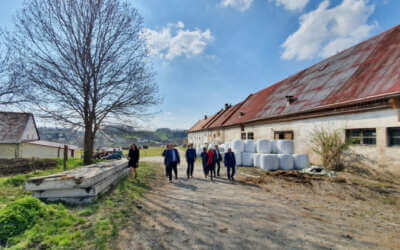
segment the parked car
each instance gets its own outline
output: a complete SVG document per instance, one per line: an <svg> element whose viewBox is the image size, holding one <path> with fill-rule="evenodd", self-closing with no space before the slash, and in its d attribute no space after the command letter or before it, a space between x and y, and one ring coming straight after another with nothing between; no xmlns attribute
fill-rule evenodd
<svg viewBox="0 0 400 250"><path fill-rule="evenodd" d="M119 153L112 153L114 154L110 154L106 156L101 158L103 160L120 160L122 157L123 156Z"/></svg>

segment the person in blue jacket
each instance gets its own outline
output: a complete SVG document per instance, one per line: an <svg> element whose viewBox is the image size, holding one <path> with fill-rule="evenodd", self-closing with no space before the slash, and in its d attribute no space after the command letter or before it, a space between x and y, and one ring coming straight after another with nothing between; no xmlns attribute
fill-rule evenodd
<svg viewBox="0 0 400 250"><path fill-rule="evenodd" d="M169 182L172 183L172 173L174 170L175 175L175 179L178 179L178 176L177 165L180 164L180 158L178 150L171 144L170 145L169 143L168 148L165 153L165 162L167 166L167 171L169 179Z"/></svg>
<svg viewBox="0 0 400 250"><path fill-rule="evenodd" d="M194 164L197 156L196 153L195 149L193 149L193 144L190 144L186 152L187 168L187 178L193 178Z"/></svg>
<svg viewBox="0 0 400 250"><path fill-rule="evenodd" d="M235 154L233 153L231 147L230 149L229 147L228 152L225 153L224 158L224 163L227 169L227 175L229 180L234 181L234 179L236 164Z"/></svg>
<svg viewBox="0 0 400 250"><path fill-rule="evenodd" d="M220 169L222 158L222 156L219 149L218 145L216 145L215 148L214 152L215 154L215 163L217 167L217 176L220 176ZM215 173L214 174L215 176Z"/></svg>
<svg viewBox="0 0 400 250"><path fill-rule="evenodd" d="M209 171L207 167L208 157L207 150L204 146L203 151L200 156L202 159L202 161L203 171L206 179L208 177L208 173Z"/></svg>

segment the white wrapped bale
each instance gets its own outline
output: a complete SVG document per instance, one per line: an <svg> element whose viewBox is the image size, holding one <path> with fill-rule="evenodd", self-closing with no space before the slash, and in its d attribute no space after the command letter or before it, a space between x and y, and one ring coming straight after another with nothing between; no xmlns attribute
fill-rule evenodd
<svg viewBox="0 0 400 250"><path fill-rule="evenodd" d="M307 154L295 154L293 155L294 161L294 167L296 170L300 170L310 167L309 158Z"/></svg>
<svg viewBox="0 0 400 250"><path fill-rule="evenodd" d="M244 145L243 141L239 140L234 140L232 143L231 148L232 146L232 151L238 152L242 153L244 150Z"/></svg>
<svg viewBox="0 0 400 250"><path fill-rule="evenodd" d="M264 170L275 170L279 169L279 159L277 155L271 154L262 154L260 158L260 168Z"/></svg>
<svg viewBox="0 0 400 250"><path fill-rule="evenodd" d="M242 165L245 166L253 166L253 155L254 153L243 152L242 155Z"/></svg>
<svg viewBox="0 0 400 250"><path fill-rule="evenodd" d="M270 154L271 152L271 145L270 141L266 140L258 140L256 146L257 152L259 153Z"/></svg>
<svg viewBox="0 0 400 250"><path fill-rule="evenodd" d="M277 153L280 154L294 154L294 145L293 140L278 140L277 143Z"/></svg>
<svg viewBox="0 0 400 250"><path fill-rule="evenodd" d="M273 154L277 154L278 152L278 145L277 147L278 140L272 140L271 142L270 140L271 146L271 153Z"/></svg>
<svg viewBox="0 0 400 250"><path fill-rule="evenodd" d="M285 154L280 154L278 155L279 159L279 168L283 170L292 170L294 167L294 160L292 156L293 155Z"/></svg>
<svg viewBox="0 0 400 250"><path fill-rule="evenodd" d="M258 153L254 154L253 155L253 166L256 167L260 168L261 164L261 162L260 162L262 154Z"/></svg>
<svg viewBox="0 0 400 250"><path fill-rule="evenodd" d="M254 141L255 140L248 140L244 142L244 152L251 153L255 153L256 151L256 145Z"/></svg>
<svg viewBox="0 0 400 250"><path fill-rule="evenodd" d="M237 166L241 166L243 165L242 158L242 152L238 152L232 151L233 152L235 156L236 164Z"/></svg>

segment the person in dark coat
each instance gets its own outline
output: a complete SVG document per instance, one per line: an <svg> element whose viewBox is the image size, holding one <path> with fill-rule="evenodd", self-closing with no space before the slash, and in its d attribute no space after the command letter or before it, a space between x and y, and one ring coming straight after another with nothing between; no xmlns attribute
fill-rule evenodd
<svg viewBox="0 0 400 250"><path fill-rule="evenodd" d="M172 144L171 143L168 147L168 149L165 154L165 161L167 165L167 170L170 184L171 182L172 184L172 173L174 170L175 175L175 179L178 179L177 165L180 163L180 158L178 150L174 148Z"/></svg>
<svg viewBox="0 0 400 250"><path fill-rule="evenodd" d="M187 168L187 178L189 179L190 177L193 178L194 164L197 156L196 153L195 149L193 149L193 144L190 144L186 152Z"/></svg>
<svg viewBox="0 0 400 250"><path fill-rule="evenodd" d="M211 180L213 180L213 177L215 177L215 161L216 159L215 155L214 150L210 148L207 153L208 157L207 164L207 168L210 173Z"/></svg>
<svg viewBox="0 0 400 250"><path fill-rule="evenodd" d="M217 176L220 176L220 169L222 158L222 156L219 150L219 148L217 144L215 147L215 161L217 168Z"/></svg>
<svg viewBox="0 0 400 250"><path fill-rule="evenodd" d="M168 149L168 145L167 145L165 150L163 151L162 155L164 158L165 171L167 178L168 176L168 174L166 160L166 152Z"/></svg>
<svg viewBox="0 0 400 250"><path fill-rule="evenodd" d="M229 147L228 152L225 153L224 158L224 163L227 169L227 175L229 180L234 181L234 179L236 164L235 154L233 153L231 147L230 149Z"/></svg>
<svg viewBox="0 0 400 250"><path fill-rule="evenodd" d="M128 156L129 161L128 165L130 168L130 178L133 179L133 171L135 173L135 177L134 178L137 178L138 174L137 173L137 169L139 166L139 161L140 153L138 147L135 145L137 144L132 144L129 151Z"/></svg>
<svg viewBox="0 0 400 250"><path fill-rule="evenodd" d="M206 179L208 176L208 170L207 166L208 158L207 150L204 146L203 151L200 156L202 160L203 171Z"/></svg>

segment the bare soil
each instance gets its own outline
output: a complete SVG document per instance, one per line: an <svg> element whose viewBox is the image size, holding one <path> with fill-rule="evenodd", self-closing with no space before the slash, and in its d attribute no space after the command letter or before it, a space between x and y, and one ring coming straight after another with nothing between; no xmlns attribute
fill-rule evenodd
<svg viewBox="0 0 400 250"><path fill-rule="evenodd" d="M236 182L232 184L226 178L225 168L221 171L222 177L212 182L204 178L200 164L195 165L195 178L186 180L186 165L179 168L179 179L168 185L166 176L160 176L158 184L142 200L142 208L138 210L126 229L120 232L117 247L121 249L400 249L400 186L397 179L380 179L354 173L345 173L336 178L320 177L294 172L274 172L270 173L248 168L241 168ZM146 159L159 162L163 168L159 156Z"/></svg>

